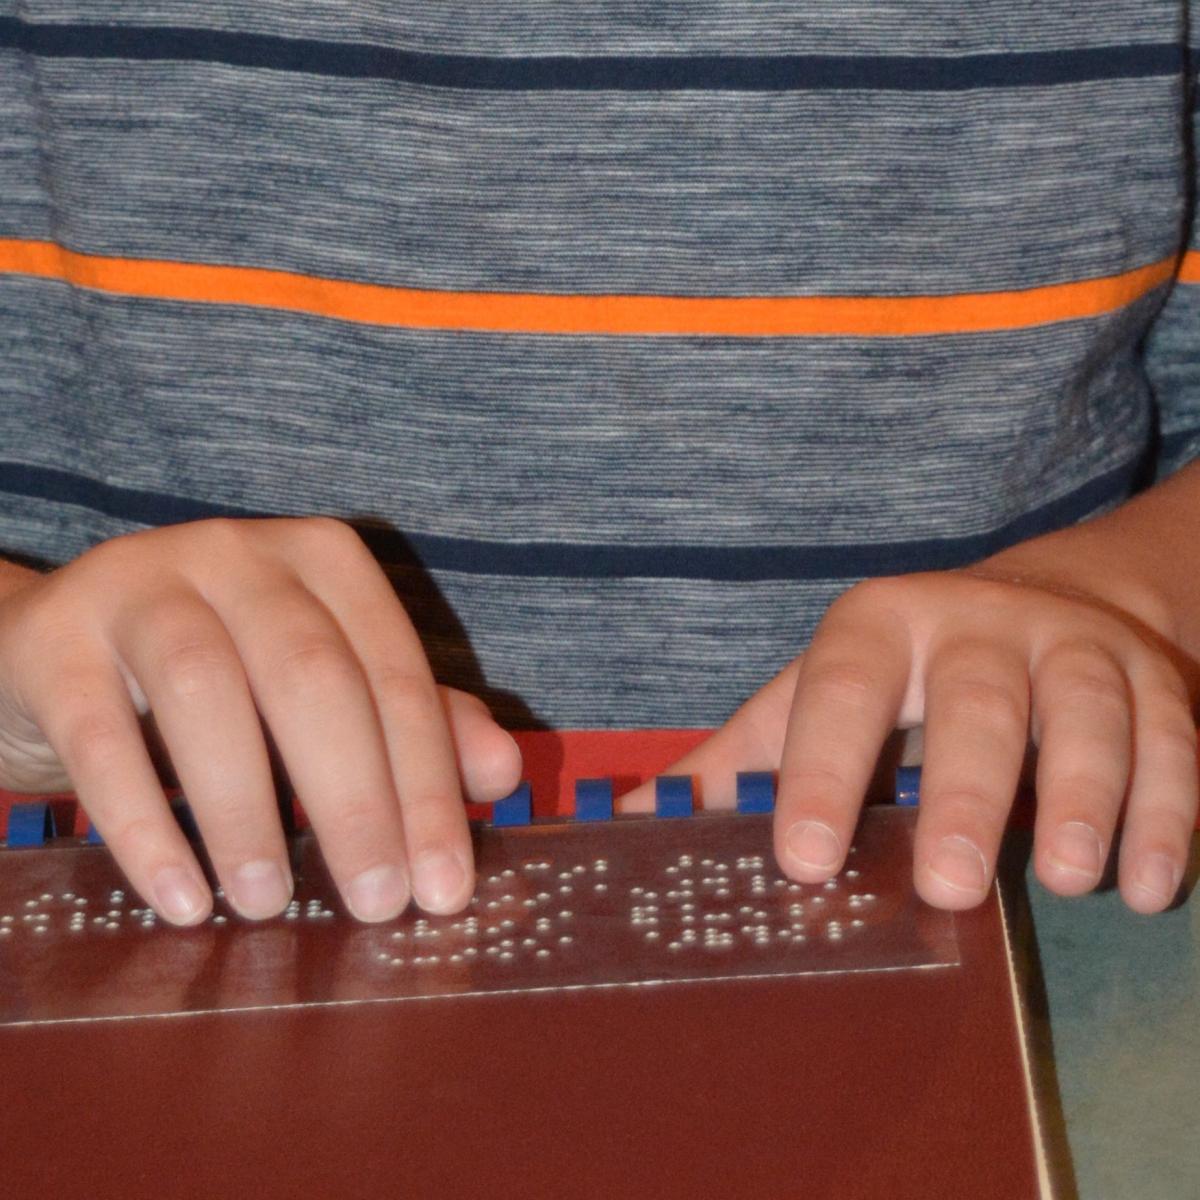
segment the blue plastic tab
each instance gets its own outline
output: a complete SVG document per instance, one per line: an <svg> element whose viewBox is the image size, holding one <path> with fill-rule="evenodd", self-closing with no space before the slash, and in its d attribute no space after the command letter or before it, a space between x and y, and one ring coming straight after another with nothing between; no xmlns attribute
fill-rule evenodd
<svg viewBox="0 0 1200 1200"><path fill-rule="evenodd" d="M775 782L773 772L739 772L737 776L737 811L744 814L772 812L774 807Z"/></svg>
<svg viewBox="0 0 1200 1200"><path fill-rule="evenodd" d="M96 826L90 823L85 840L87 845L104 845L104 841Z"/></svg>
<svg viewBox="0 0 1200 1200"><path fill-rule="evenodd" d="M611 820L613 816L613 784L611 778L577 779L575 786L575 820L580 821L598 821Z"/></svg>
<svg viewBox="0 0 1200 1200"><path fill-rule="evenodd" d="M497 826L517 826L530 824L532 817L531 785L527 782L522 782L512 794L494 803L492 814L492 825Z"/></svg>
<svg viewBox="0 0 1200 1200"><path fill-rule="evenodd" d="M921 766L902 766L896 769L895 792L895 804L905 806L914 806L918 804L921 772Z"/></svg>
<svg viewBox="0 0 1200 1200"><path fill-rule="evenodd" d="M50 805L44 802L14 804L10 810L7 835L8 848L25 848L43 846L48 838L56 837L56 829L53 811Z"/></svg>
<svg viewBox="0 0 1200 1200"><path fill-rule="evenodd" d="M693 786L691 776L658 776L655 781L655 812L657 817L690 817L693 812Z"/></svg>

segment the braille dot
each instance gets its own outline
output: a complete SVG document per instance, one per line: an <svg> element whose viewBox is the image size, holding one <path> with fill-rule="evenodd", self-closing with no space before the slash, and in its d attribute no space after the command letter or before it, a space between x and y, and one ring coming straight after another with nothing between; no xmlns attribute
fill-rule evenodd
<svg viewBox="0 0 1200 1200"><path fill-rule="evenodd" d="M502 871L502 877L506 878L510 878L514 877L515 873L514 869L509 868Z"/></svg>
<svg viewBox="0 0 1200 1200"><path fill-rule="evenodd" d="M547 949L542 948L544 949L540 949L536 952L536 956L543 959L549 957L551 952Z"/></svg>
<svg viewBox="0 0 1200 1200"><path fill-rule="evenodd" d="M569 935L562 935L558 940L560 944L567 945L572 944L574 939Z"/></svg>
<svg viewBox="0 0 1200 1200"><path fill-rule="evenodd" d="M74 901L75 907L85 907L87 903L86 899L82 898L78 898Z"/></svg>
<svg viewBox="0 0 1200 1200"><path fill-rule="evenodd" d="M597 883L594 887L594 891L599 893L603 893L607 891L607 885L603 883Z"/></svg>
<svg viewBox="0 0 1200 1200"><path fill-rule="evenodd" d="M404 965L405 960L400 957L394 957L390 959L391 966L400 966Z"/></svg>
<svg viewBox="0 0 1200 1200"><path fill-rule="evenodd" d="M499 956L501 960L507 961L511 961L515 955L510 951L502 951Z"/></svg>
<svg viewBox="0 0 1200 1200"><path fill-rule="evenodd" d="M38 901L33 899L25 901L25 908L36 908L38 905Z"/></svg>
<svg viewBox="0 0 1200 1200"><path fill-rule="evenodd" d="M526 938L522 940L522 945L527 948L531 948L537 945L536 939L532 938Z"/></svg>
<svg viewBox="0 0 1200 1200"><path fill-rule="evenodd" d="M463 952L465 956L469 958L477 956L477 948L473 947L467 947Z"/></svg>
<svg viewBox="0 0 1200 1200"><path fill-rule="evenodd" d="M10 936L12 932L11 927L5 926L0 927L0 936Z"/></svg>

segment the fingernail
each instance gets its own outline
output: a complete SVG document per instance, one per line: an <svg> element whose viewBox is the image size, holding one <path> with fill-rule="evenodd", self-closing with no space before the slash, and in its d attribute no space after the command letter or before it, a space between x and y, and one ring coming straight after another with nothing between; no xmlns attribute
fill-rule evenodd
<svg viewBox="0 0 1200 1200"><path fill-rule="evenodd" d="M838 837L828 825L814 820L799 821L791 827L786 836L786 851L797 866L809 870L832 871L841 860L842 850Z"/></svg>
<svg viewBox="0 0 1200 1200"><path fill-rule="evenodd" d="M936 848L930 861L930 869L945 884L956 891L974 893L983 892L987 883L987 867L979 849L966 838L961 836L951 836L943 839Z"/></svg>
<svg viewBox="0 0 1200 1200"><path fill-rule="evenodd" d="M1070 821L1061 825L1055 835L1049 857L1052 864L1058 868L1094 879L1100 874L1102 863L1102 845L1099 835L1090 825L1079 821Z"/></svg>
<svg viewBox="0 0 1200 1200"><path fill-rule="evenodd" d="M209 899L206 887L199 882L191 871L181 867L168 867L160 871L153 879L151 886L154 905L165 919L175 924L185 925L195 923L207 910Z"/></svg>
<svg viewBox="0 0 1200 1200"><path fill-rule="evenodd" d="M395 865L385 864L364 871L349 882L345 889L344 899L352 914L361 921L376 922L390 919L398 915L408 903L409 897L408 881L405 872Z"/></svg>
<svg viewBox="0 0 1200 1200"><path fill-rule="evenodd" d="M241 915L250 918L260 918L275 915L285 907L292 893L292 882L277 862L269 860L255 860L241 865L234 873L229 891L230 902Z"/></svg>
<svg viewBox="0 0 1200 1200"><path fill-rule="evenodd" d="M448 850L442 849L425 850L416 860L413 869L413 883L415 896L422 908L436 910L444 909L452 904L462 893L466 879L466 874L458 858Z"/></svg>
<svg viewBox="0 0 1200 1200"><path fill-rule="evenodd" d="M1182 875L1182 870L1171 858L1161 853L1153 853L1144 857L1140 863L1135 876L1135 882L1138 887L1152 896L1159 902L1165 904L1173 900L1178 890Z"/></svg>

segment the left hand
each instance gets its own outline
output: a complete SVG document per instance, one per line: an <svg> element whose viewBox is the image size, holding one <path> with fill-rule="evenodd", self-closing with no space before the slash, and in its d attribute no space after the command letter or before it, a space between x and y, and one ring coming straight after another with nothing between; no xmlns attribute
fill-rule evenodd
<svg viewBox="0 0 1200 1200"><path fill-rule="evenodd" d="M1043 885L1064 896L1088 892L1099 882L1124 808L1119 859L1119 889L1129 907L1145 914L1166 908L1179 890L1198 804L1197 739L1186 673L1166 642L1141 621L1105 600L1068 586L1004 576L984 567L867 580L831 604L807 651L746 702L722 728L669 771L699 777L709 799L729 789L736 770L779 768L773 844L781 869L794 880L819 883L840 870L884 740L892 730L924 726L924 755L914 868L915 888L928 903L953 910L973 907L986 896L1030 739L1037 748L1034 866ZM648 796L634 796L629 807L644 806Z"/></svg>

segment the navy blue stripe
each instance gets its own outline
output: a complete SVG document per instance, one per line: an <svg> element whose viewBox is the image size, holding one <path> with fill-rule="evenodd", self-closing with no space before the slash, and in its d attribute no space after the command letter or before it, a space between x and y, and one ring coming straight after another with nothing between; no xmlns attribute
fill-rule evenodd
<svg viewBox="0 0 1200 1200"><path fill-rule="evenodd" d="M0 19L0 47L17 48L42 57L61 58L200 61L340 77L388 79L435 86L490 90L702 90L783 91L801 89L873 89L930 91L1037 86L1181 74L1188 54L1180 43L1162 43L942 57L802 55L490 56L417 53L382 46L188 28L31 24L9 17Z"/></svg>
<svg viewBox="0 0 1200 1200"><path fill-rule="evenodd" d="M1144 468L1139 459L1099 477L1073 492L986 533L962 537L861 545L740 545L615 545L545 542L511 543L411 534L357 520L350 520L379 560L386 564L486 576L604 579L635 578L694 579L726 582L845 579L958 567L1034 536L1070 525L1103 505L1126 499ZM12 462L0 462L0 492L87 508L124 521L152 527L215 517L252 518L282 515L109 485L79 474Z"/></svg>

